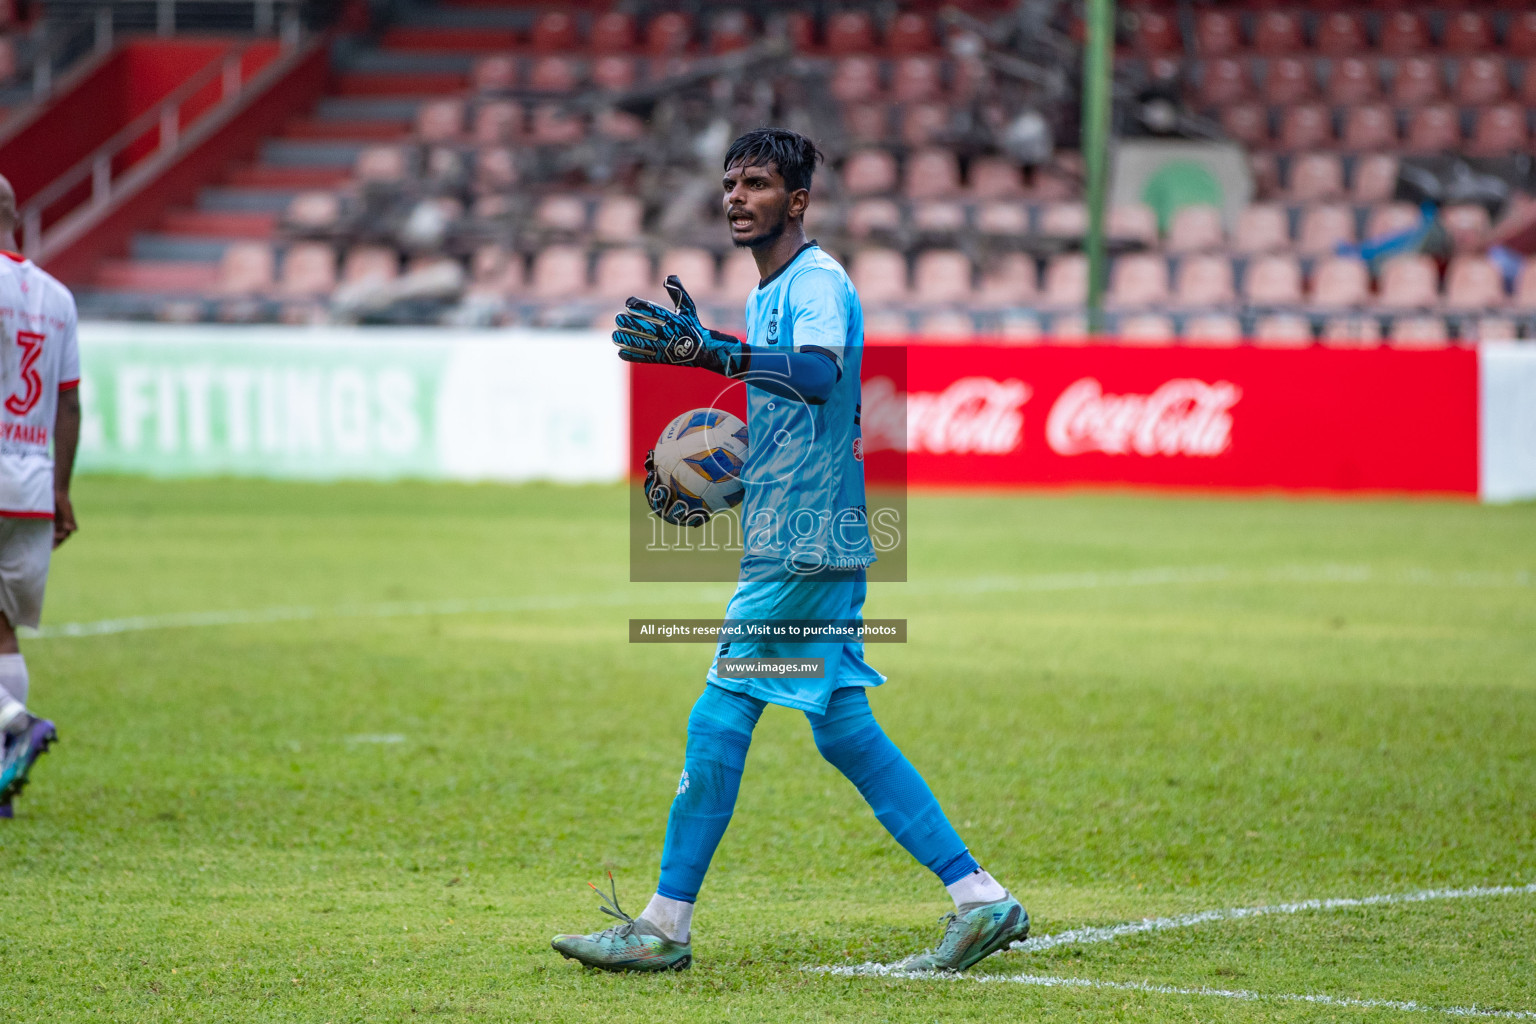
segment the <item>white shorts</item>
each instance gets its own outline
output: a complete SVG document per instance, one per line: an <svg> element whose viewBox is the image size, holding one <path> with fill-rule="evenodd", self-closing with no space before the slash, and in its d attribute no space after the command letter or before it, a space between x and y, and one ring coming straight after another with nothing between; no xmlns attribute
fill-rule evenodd
<svg viewBox="0 0 1536 1024"><path fill-rule="evenodd" d="M53 519L0 517L0 608L13 628L24 626L35 629L39 626L53 543Z"/></svg>

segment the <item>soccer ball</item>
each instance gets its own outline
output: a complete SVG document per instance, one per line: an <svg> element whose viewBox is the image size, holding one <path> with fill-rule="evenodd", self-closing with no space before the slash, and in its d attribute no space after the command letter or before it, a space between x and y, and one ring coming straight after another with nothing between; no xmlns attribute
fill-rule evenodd
<svg viewBox="0 0 1536 1024"><path fill-rule="evenodd" d="M701 523L709 515L740 505L745 489L739 476L749 449L746 423L729 413L711 407L688 411L674 418L661 433L654 450L653 463L660 480L671 488L675 500L682 500L691 512L703 513L698 518Z"/></svg>

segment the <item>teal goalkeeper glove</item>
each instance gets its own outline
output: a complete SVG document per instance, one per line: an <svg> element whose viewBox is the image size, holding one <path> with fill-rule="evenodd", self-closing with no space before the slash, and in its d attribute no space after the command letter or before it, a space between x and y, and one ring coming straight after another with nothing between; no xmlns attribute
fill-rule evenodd
<svg viewBox="0 0 1536 1024"><path fill-rule="evenodd" d="M735 378L745 372L748 360L745 344L736 337L706 328L700 322L695 304L676 275L669 275L663 283L676 308L673 312L645 299L630 297L625 304L628 312L618 314L612 340L619 349L620 358L632 362L695 366Z"/></svg>

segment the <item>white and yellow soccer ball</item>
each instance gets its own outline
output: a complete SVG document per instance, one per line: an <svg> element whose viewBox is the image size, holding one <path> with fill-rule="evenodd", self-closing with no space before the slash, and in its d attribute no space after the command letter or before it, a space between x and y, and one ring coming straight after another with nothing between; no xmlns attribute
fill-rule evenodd
<svg viewBox="0 0 1536 1024"><path fill-rule="evenodd" d="M682 500L690 510L701 510L713 514L738 506L745 495L741 473L748 451L748 428L741 419L727 412L712 408L692 409L674 418L661 433L654 450L653 463L660 480L671 488L675 500Z"/></svg>

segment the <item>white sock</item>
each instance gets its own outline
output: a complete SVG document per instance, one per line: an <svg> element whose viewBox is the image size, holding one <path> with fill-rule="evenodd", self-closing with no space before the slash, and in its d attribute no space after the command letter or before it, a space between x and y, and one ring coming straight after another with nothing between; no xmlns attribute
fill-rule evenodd
<svg viewBox="0 0 1536 1024"><path fill-rule="evenodd" d="M979 868L973 872L950 884L947 888L957 907L967 904L997 902L1007 897L1007 892L986 870Z"/></svg>
<svg viewBox="0 0 1536 1024"><path fill-rule="evenodd" d="M29 717L23 704L13 699L6 693L0 691L0 734L9 734L20 733L27 723Z"/></svg>
<svg viewBox="0 0 1536 1024"><path fill-rule="evenodd" d="M691 923L694 907L693 903L676 900L656 894L651 897L647 906L640 916L659 930L674 942L686 943L690 937Z"/></svg>
<svg viewBox="0 0 1536 1024"><path fill-rule="evenodd" d="M29 677L24 656L18 652L9 654L0 654L0 694L8 694L15 701L25 705L28 697Z"/></svg>

